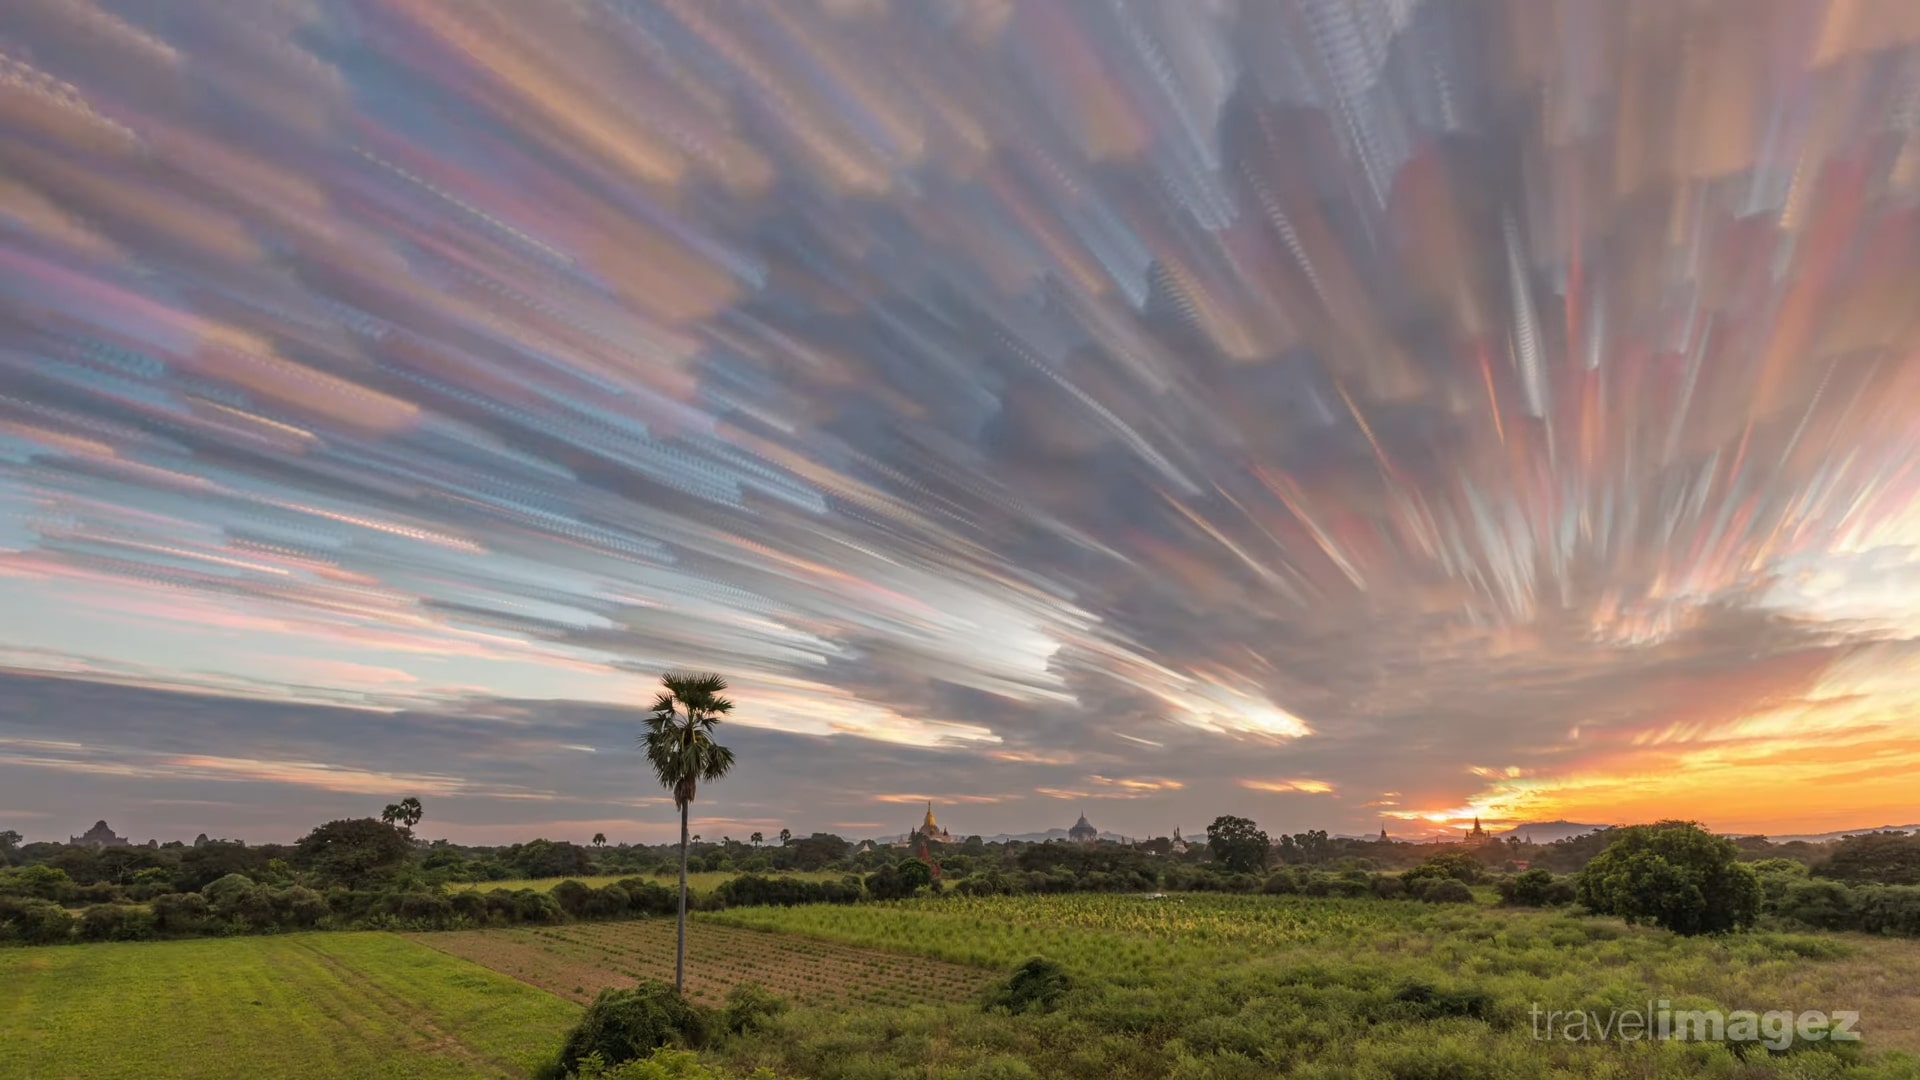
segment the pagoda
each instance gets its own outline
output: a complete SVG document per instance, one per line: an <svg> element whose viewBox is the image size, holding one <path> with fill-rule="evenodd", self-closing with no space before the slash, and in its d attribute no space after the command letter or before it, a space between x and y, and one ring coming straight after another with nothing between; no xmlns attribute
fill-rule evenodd
<svg viewBox="0 0 1920 1080"><path fill-rule="evenodd" d="M1083 812L1075 824L1068 831L1068 837L1073 842L1083 844L1094 844L1098 838L1098 830L1089 822Z"/></svg>

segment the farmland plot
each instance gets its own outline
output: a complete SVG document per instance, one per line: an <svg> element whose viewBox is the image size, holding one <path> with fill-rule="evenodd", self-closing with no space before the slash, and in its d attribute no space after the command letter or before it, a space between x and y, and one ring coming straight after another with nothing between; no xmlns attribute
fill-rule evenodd
<svg viewBox="0 0 1920 1080"><path fill-rule="evenodd" d="M715 1003L731 987L751 980L800 1003L851 1002L884 1006L973 1000L995 974L960 965L789 935L768 933L695 921L689 925L687 975L689 997ZM644 919L609 923L421 934L414 940L578 1002L588 1001L604 986L629 986L640 978L673 979L676 923L670 919Z"/></svg>
<svg viewBox="0 0 1920 1080"><path fill-rule="evenodd" d="M111 943L0 950L0 1078L84 1077L88 1080L203 1080L344 1077L397 1080L528 1076L557 1053L561 1037L579 1015L577 1006L386 932L301 934L167 942Z"/></svg>

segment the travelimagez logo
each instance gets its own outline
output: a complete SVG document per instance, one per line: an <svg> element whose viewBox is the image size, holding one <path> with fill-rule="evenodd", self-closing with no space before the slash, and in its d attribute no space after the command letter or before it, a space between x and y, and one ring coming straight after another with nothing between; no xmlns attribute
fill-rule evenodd
<svg viewBox="0 0 1920 1080"><path fill-rule="evenodd" d="M1544 1041L1669 1040L1755 1043L1774 1051L1785 1050L1798 1041L1858 1042L1858 1011L1777 1011L1673 1009L1667 1000L1649 1001L1646 1008L1599 1011L1542 1009L1536 1002L1530 1011L1535 1039Z"/></svg>

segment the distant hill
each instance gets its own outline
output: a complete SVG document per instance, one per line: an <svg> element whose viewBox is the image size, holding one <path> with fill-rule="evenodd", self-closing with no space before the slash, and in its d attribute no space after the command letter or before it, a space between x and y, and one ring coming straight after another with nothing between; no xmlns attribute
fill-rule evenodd
<svg viewBox="0 0 1920 1080"><path fill-rule="evenodd" d="M1910 833L1920 832L1920 824L1908 824L1898 826L1888 825L1871 828L1859 828L1816 834L1800 834L1780 835L1764 834L1768 840L1774 843L1785 843L1799 841L1814 843L1822 843L1864 833L1891 831ZM1762 834L1731 834L1738 836Z"/></svg>
<svg viewBox="0 0 1920 1080"><path fill-rule="evenodd" d="M1551 822L1524 823L1493 834L1498 837L1518 835L1535 843L1549 843L1606 829L1611 826L1556 820Z"/></svg>

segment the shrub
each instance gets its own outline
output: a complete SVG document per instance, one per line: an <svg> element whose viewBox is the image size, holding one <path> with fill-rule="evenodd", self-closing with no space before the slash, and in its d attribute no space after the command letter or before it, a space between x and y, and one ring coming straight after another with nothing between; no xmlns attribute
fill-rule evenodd
<svg viewBox="0 0 1920 1080"><path fill-rule="evenodd" d="M677 889L648 879L638 878L627 878L614 883L628 895L628 912L639 914L660 915L677 914Z"/></svg>
<svg viewBox="0 0 1920 1080"><path fill-rule="evenodd" d="M79 934L83 939L97 941L145 940L154 936L156 925L155 917L146 909L128 905L96 905L85 910L80 917Z"/></svg>
<svg viewBox="0 0 1920 1080"><path fill-rule="evenodd" d="M10 894L57 902L72 898L75 887L65 870L41 864L0 872L0 895Z"/></svg>
<svg viewBox="0 0 1920 1080"><path fill-rule="evenodd" d="M1270 895L1283 895L1294 894L1300 891L1300 886L1291 871L1284 868L1271 875L1265 882L1261 891Z"/></svg>
<svg viewBox="0 0 1920 1080"><path fill-rule="evenodd" d="M785 999L773 993L757 982L748 981L737 985L726 994L722 1011L722 1021L726 1032L738 1034L763 1029L769 1020L786 1009L787 1003Z"/></svg>
<svg viewBox="0 0 1920 1080"><path fill-rule="evenodd" d="M278 922L285 926L296 929L311 929L327 916L329 908L326 900L318 891L302 886L295 885L268 893L268 898Z"/></svg>
<svg viewBox="0 0 1920 1080"><path fill-rule="evenodd" d="M1485 868L1470 855L1462 852L1451 852L1431 857L1421 864L1403 873L1402 877L1410 884L1414 880L1422 878L1449 878L1467 884L1479 883L1485 876Z"/></svg>
<svg viewBox="0 0 1920 1080"><path fill-rule="evenodd" d="M1761 894L1758 874L1736 860L1740 849L1730 840L1714 835L1692 822L1667 821L1618 830L1618 836L1576 876L1577 900L1595 913L1619 915L1631 923L1647 922L1684 935L1724 932L1750 927L1758 916Z"/></svg>
<svg viewBox="0 0 1920 1080"><path fill-rule="evenodd" d="M266 892L249 878L239 874L228 874L204 886L200 894L207 900L214 918L239 923L251 929L262 929L273 924L274 913L270 899Z"/></svg>
<svg viewBox="0 0 1920 1080"><path fill-rule="evenodd" d="M562 1067L574 1071L589 1054L598 1053L603 1061L623 1062L649 1054L658 1047L697 1048L708 1042L715 1025L710 1012L682 998L670 984L645 979L632 989L608 988L601 991L566 1038L561 1057Z"/></svg>
<svg viewBox="0 0 1920 1080"><path fill-rule="evenodd" d="M1409 980L1397 989L1388 1010L1393 1015L1430 1021L1444 1017L1468 1017L1484 1020L1490 1019L1494 1008L1494 997L1489 993L1476 989L1444 989L1420 980Z"/></svg>
<svg viewBox="0 0 1920 1080"><path fill-rule="evenodd" d="M65 909L51 902L32 898L0 898L0 940L11 940L31 944L55 944L70 940L73 933L74 919Z"/></svg>
<svg viewBox="0 0 1920 1080"><path fill-rule="evenodd" d="M1556 906L1571 903L1575 897L1572 883L1558 878L1549 871L1541 868L1534 868L1495 883L1503 903L1515 906L1540 907Z"/></svg>
<svg viewBox="0 0 1920 1080"><path fill-rule="evenodd" d="M1014 969L1007 980L989 992L986 1004L989 1009L1017 1013L1054 1011L1071 987L1071 981L1062 966L1054 961L1038 956L1028 959Z"/></svg>
<svg viewBox="0 0 1920 1080"><path fill-rule="evenodd" d="M580 881L569 879L555 885L549 892L561 910L570 916L578 917L584 914L594 890Z"/></svg>
<svg viewBox="0 0 1920 1080"><path fill-rule="evenodd" d="M1372 878L1371 887L1374 895L1382 899L1398 899L1407 895L1407 883L1397 876L1389 874L1377 874Z"/></svg>
<svg viewBox="0 0 1920 1080"><path fill-rule="evenodd" d="M1473 894L1466 884L1452 878L1420 877L1407 883L1410 895L1415 899L1431 903L1469 903L1473 901Z"/></svg>
<svg viewBox="0 0 1920 1080"><path fill-rule="evenodd" d="M165 933L174 934L196 933L206 928L211 918L210 905L205 897L196 893L170 893L154 897L149 906L154 917L156 928Z"/></svg>
<svg viewBox="0 0 1920 1080"><path fill-rule="evenodd" d="M1783 917L1813 928L1831 930L1852 929L1856 927L1853 890L1838 882L1822 880L1797 880L1788 885L1775 910Z"/></svg>
<svg viewBox="0 0 1920 1080"><path fill-rule="evenodd" d="M444 924L453 911L450 899L438 894L422 891L402 893L394 906L394 914L409 923L420 925L439 926Z"/></svg>

